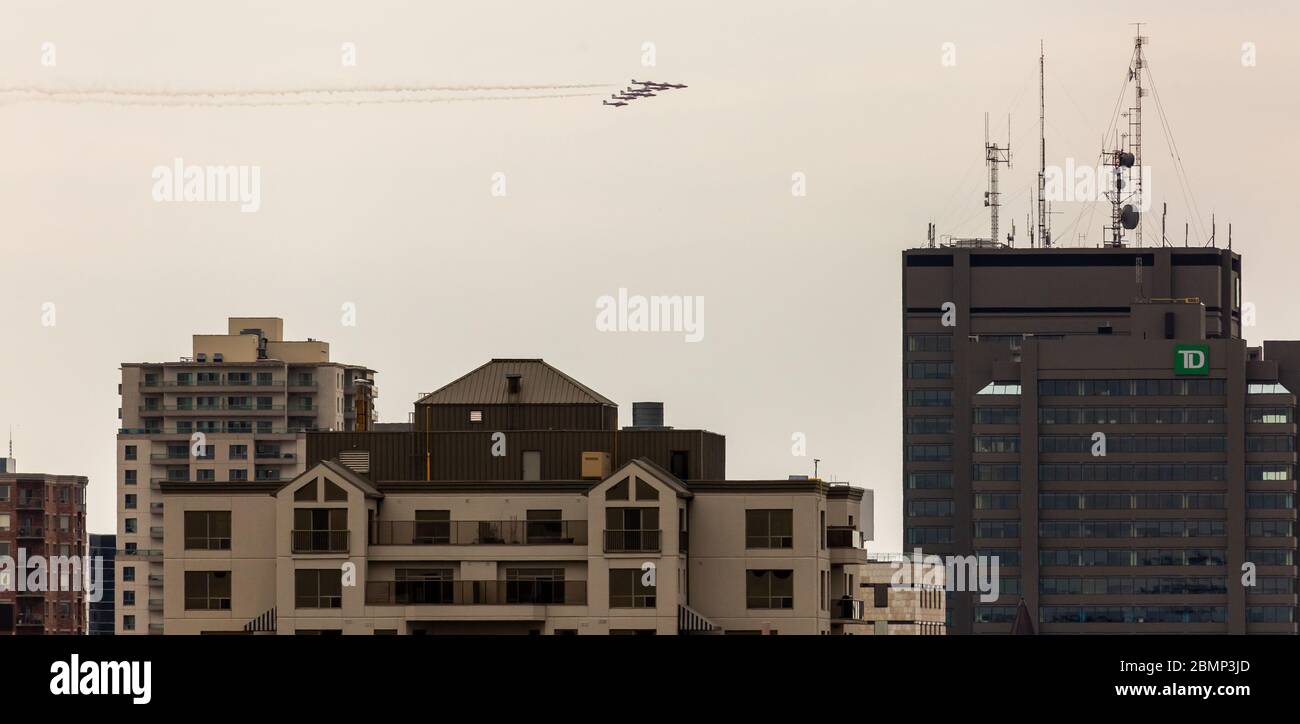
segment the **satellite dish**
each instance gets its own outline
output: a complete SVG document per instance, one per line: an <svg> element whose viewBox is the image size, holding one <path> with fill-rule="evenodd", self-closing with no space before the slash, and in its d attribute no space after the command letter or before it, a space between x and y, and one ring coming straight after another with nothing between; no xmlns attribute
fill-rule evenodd
<svg viewBox="0 0 1300 724"><path fill-rule="evenodd" d="M1128 230L1134 229L1138 226L1139 220L1139 213L1131 204L1123 206L1120 216L1120 220L1123 227Z"/></svg>
<svg viewBox="0 0 1300 724"><path fill-rule="evenodd" d="M1120 166L1127 168L1132 167L1135 162L1135 157L1132 153L1126 152L1120 152L1118 158Z"/></svg>

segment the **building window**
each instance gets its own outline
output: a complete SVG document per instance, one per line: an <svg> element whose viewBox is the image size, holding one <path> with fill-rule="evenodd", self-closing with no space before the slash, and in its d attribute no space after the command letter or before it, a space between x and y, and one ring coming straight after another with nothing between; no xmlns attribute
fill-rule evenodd
<svg viewBox="0 0 1300 724"><path fill-rule="evenodd" d="M137 459L137 446L133 445L128 445L124 447L124 460L132 461Z"/></svg>
<svg viewBox="0 0 1300 724"><path fill-rule="evenodd" d="M479 410L471 410L469 416L469 421L472 423L483 423L483 411Z"/></svg>
<svg viewBox="0 0 1300 724"><path fill-rule="evenodd" d="M643 585L642 580L645 574L638 568L633 569L610 569L609 574L610 587L609 592L609 608L654 608L656 604L656 587Z"/></svg>
<svg viewBox="0 0 1300 724"><path fill-rule="evenodd" d="M334 569L300 569L295 572L295 607L302 609L341 609L342 585L342 569Z"/></svg>
<svg viewBox="0 0 1300 724"><path fill-rule="evenodd" d="M295 508L294 513L294 528L292 532L292 548L293 552L308 553L343 552L348 550L349 542L347 512L346 508Z"/></svg>
<svg viewBox="0 0 1300 724"><path fill-rule="evenodd" d="M659 508L606 508L605 552L651 552L660 550Z"/></svg>
<svg viewBox="0 0 1300 724"><path fill-rule="evenodd" d="M124 499L124 507L129 510L133 510L137 508L137 494L125 494Z"/></svg>
<svg viewBox="0 0 1300 724"><path fill-rule="evenodd" d="M300 502L314 502L318 500L318 480L315 479L297 489L294 493L294 500Z"/></svg>
<svg viewBox="0 0 1300 724"><path fill-rule="evenodd" d="M412 543L418 545L443 545L451 543L451 526L449 510L416 510L415 515L415 533Z"/></svg>
<svg viewBox="0 0 1300 724"><path fill-rule="evenodd" d="M227 571L186 571L184 579L185 610L231 610L231 573Z"/></svg>
<svg viewBox="0 0 1300 724"><path fill-rule="evenodd" d="M248 480L248 470L236 468L229 471L229 480L236 482L244 482Z"/></svg>
<svg viewBox="0 0 1300 724"><path fill-rule="evenodd" d="M196 481L210 482L215 481L215 469L198 469L196 472Z"/></svg>
<svg viewBox="0 0 1300 724"><path fill-rule="evenodd" d="M185 511L184 520L185 550L231 550L231 511Z"/></svg>
<svg viewBox="0 0 1300 724"><path fill-rule="evenodd" d="M126 518L124 521L124 533L129 534L133 534L138 532L138 524L136 518Z"/></svg>
<svg viewBox="0 0 1300 724"><path fill-rule="evenodd" d="M136 580L135 575L135 566L124 566L122 569L122 582L133 582Z"/></svg>
<svg viewBox="0 0 1300 724"><path fill-rule="evenodd" d="M346 502L348 498L346 491L341 487L329 480L324 480L324 502Z"/></svg>
<svg viewBox="0 0 1300 724"><path fill-rule="evenodd" d="M248 451L247 445L241 444L236 445L230 445L228 452L230 460L246 460L248 455L247 449Z"/></svg>
<svg viewBox="0 0 1300 724"><path fill-rule="evenodd" d="M746 510L746 548L759 549L784 548L788 549L793 547L793 510Z"/></svg>
<svg viewBox="0 0 1300 724"><path fill-rule="evenodd" d="M123 615L123 631L135 631L135 615Z"/></svg>
<svg viewBox="0 0 1300 724"><path fill-rule="evenodd" d="M605 500L617 500L624 501L629 500L630 478L624 478L607 489L605 496Z"/></svg>
<svg viewBox="0 0 1300 724"><path fill-rule="evenodd" d="M135 469L124 470L124 485L136 485L138 481L138 473Z"/></svg>
<svg viewBox="0 0 1300 724"><path fill-rule="evenodd" d="M794 590L792 570L748 570L746 578L746 608L751 609L793 609Z"/></svg>
<svg viewBox="0 0 1300 724"><path fill-rule="evenodd" d="M131 590L123 590L122 602L124 606L134 606L136 602L135 596L135 592Z"/></svg>

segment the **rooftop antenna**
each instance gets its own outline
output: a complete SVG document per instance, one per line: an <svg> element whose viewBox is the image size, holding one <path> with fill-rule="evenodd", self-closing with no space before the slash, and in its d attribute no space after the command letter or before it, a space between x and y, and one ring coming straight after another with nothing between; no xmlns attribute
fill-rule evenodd
<svg viewBox="0 0 1300 724"><path fill-rule="evenodd" d="M1229 222L1228 229L1229 234L1228 239L1228 248L1231 252L1232 248L1232 224Z"/></svg>
<svg viewBox="0 0 1300 724"><path fill-rule="evenodd" d="M929 248L935 248L935 232L936 228L934 223L927 223L927 240Z"/></svg>
<svg viewBox="0 0 1300 724"><path fill-rule="evenodd" d="M1037 203L1038 223L1037 240L1039 246L1046 248L1051 246L1052 242L1045 196L1045 57L1042 40L1040 40L1040 120L1039 126L1040 136L1040 168L1038 176L1038 199Z"/></svg>
<svg viewBox="0 0 1300 724"><path fill-rule="evenodd" d="M1142 126L1141 114L1144 91L1141 80L1145 63L1143 48L1147 41L1146 36L1141 35L1141 23L1135 23L1137 30L1134 43L1133 61L1129 69L1128 80L1135 83L1134 105L1123 115L1128 119L1128 134L1118 134L1114 150L1103 152L1103 164L1114 168L1113 187L1105 193L1112 203L1109 246L1124 247L1124 231L1133 231L1136 244L1141 247L1142 240L1139 210L1142 206L1141 164ZM1125 176L1133 182L1132 190L1125 190Z"/></svg>
<svg viewBox="0 0 1300 724"><path fill-rule="evenodd" d="M1142 84L1142 76L1145 63L1143 48L1147 41L1146 37L1141 34L1141 22L1132 24L1136 27L1134 46L1134 62L1130 73L1135 85L1134 104L1129 118L1130 132L1129 140L1130 150L1134 157L1134 167L1137 173L1133 175L1134 184L1133 205L1138 209L1142 208L1143 192L1142 181L1142 99L1145 93ZM1142 227L1138 223L1133 229L1137 246L1142 247Z"/></svg>
<svg viewBox="0 0 1300 724"><path fill-rule="evenodd" d="M818 479L818 471L819 463L821 462L819 458L814 458L814 479Z"/></svg>
<svg viewBox="0 0 1300 724"><path fill-rule="evenodd" d="M989 141L989 134L988 113L985 112L985 147L986 161L989 171L988 183L989 187L985 194L985 206L990 207L990 241L996 244L999 240L999 219L1000 197L998 189L998 164L1004 164L1011 167L1010 134L1010 118L1008 114L1008 138L1006 146L999 146Z"/></svg>

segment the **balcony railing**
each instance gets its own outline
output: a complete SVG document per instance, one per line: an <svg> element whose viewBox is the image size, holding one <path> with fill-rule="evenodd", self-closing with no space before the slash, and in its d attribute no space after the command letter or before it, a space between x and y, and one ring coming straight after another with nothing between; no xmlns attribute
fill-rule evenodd
<svg viewBox="0 0 1300 724"><path fill-rule="evenodd" d="M45 501L44 497L30 496L18 496L16 503L16 507L20 509L28 508L33 509L44 509Z"/></svg>
<svg viewBox="0 0 1300 724"><path fill-rule="evenodd" d="M16 625L21 626L44 626L45 620L43 614L23 612L19 612L16 617Z"/></svg>
<svg viewBox="0 0 1300 724"><path fill-rule="evenodd" d="M24 538L45 538L43 527L20 526L17 530L17 537Z"/></svg>
<svg viewBox="0 0 1300 724"><path fill-rule="evenodd" d="M372 581L366 583L366 605L585 605L587 601L587 581L520 580L516 581L491 580L485 581Z"/></svg>
<svg viewBox="0 0 1300 724"><path fill-rule="evenodd" d="M604 551L611 553L636 552L657 552L661 550L661 530L605 530Z"/></svg>
<svg viewBox="0 0 1300 724"><path fill-rule="evenodd" d="M865 602L860 600L842 599L834 602L833 618L839 619L860 621L865 619Z"/></svg>
<svg viewBox="0 0 1300 724"><path fill-rule="evenodd" d="M292 530L292 553L337 553L349 551L350 531L346 530Z"/></svg>
<svg viewBox="0 0 1300 724"><path fill-rule="evenodd" d="M827 546L830 548L862 548L862 538L861 531L848 527L828 527L826 533Z"/></svg>
<svg viewBox="0 0 1300 724"><path fill-rule="evenodd" d="M161 526L152 526L150 529L150 535L152 539L159 540L163 540L164 532L164 528Z"/></svg>
<svg viewBox="0 0 1300 724"><path fill-rule="evenodd" d="M371 545L587 545L587 520L511 521L380 521L372 527Z"/></svg>

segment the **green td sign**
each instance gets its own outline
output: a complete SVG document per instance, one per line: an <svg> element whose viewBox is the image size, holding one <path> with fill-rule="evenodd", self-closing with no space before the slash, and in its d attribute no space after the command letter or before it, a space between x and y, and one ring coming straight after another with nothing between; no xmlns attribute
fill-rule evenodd
<svg viewBox="0 0 1300 724"><path fill-rule="evenodd" d="M1183 376L1191 375L1204 376L1209 374L1208 355L1208 345L1174 345L1174 370L1176 375Z"/></svg>

